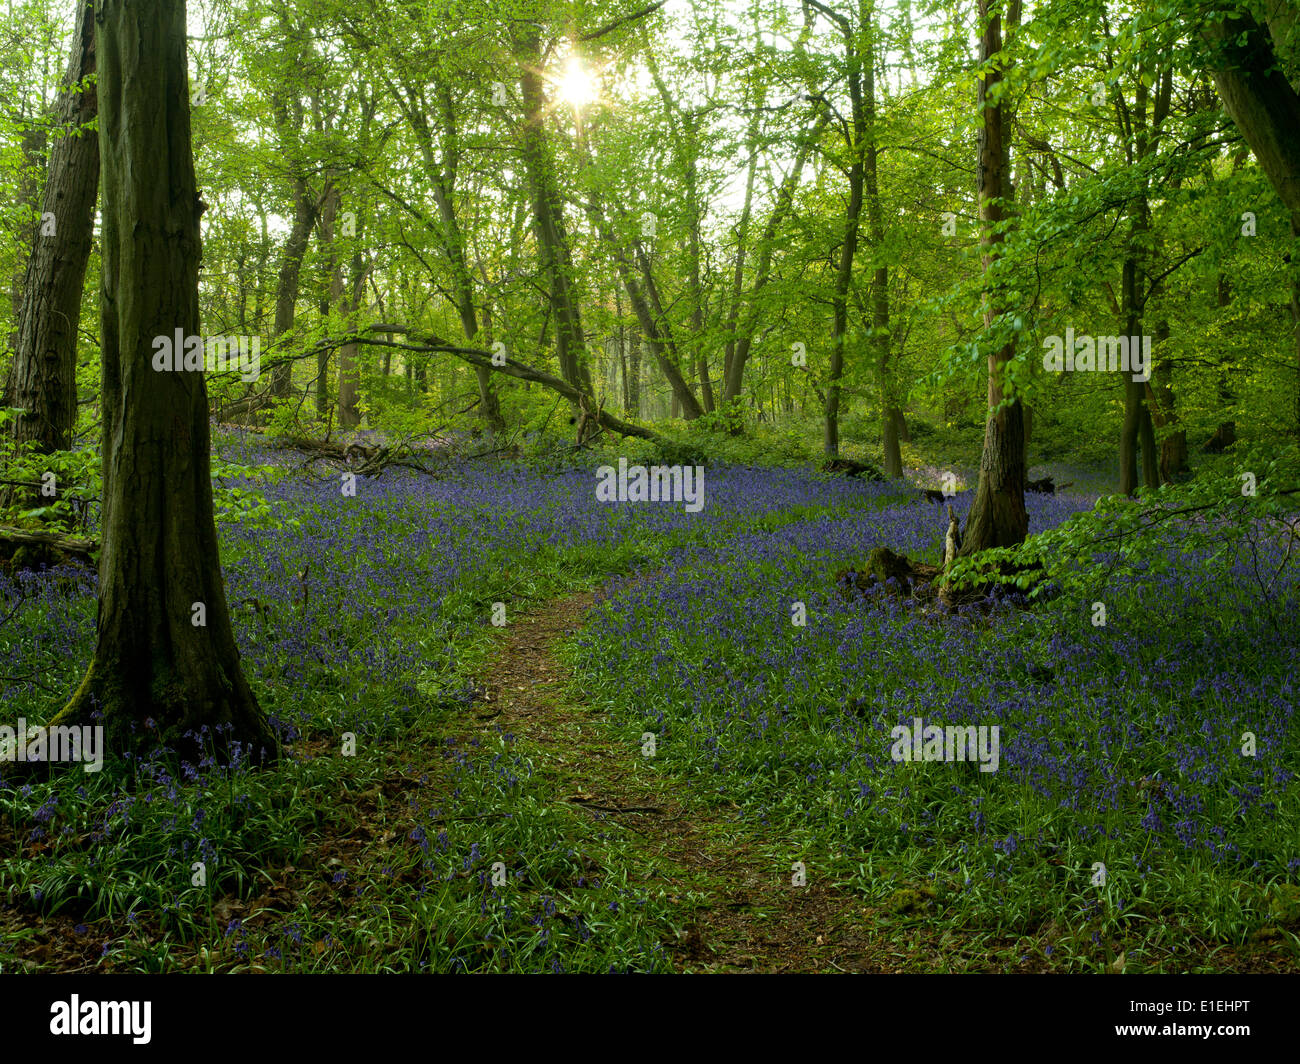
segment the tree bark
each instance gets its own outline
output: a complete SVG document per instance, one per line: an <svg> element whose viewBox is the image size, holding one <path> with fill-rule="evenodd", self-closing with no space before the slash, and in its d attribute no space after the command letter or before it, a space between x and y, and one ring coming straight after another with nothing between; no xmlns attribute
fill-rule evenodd
<svg viewBox="0 0 1300 1064"><path fill-rule="evenodd" d="M70 448L77 414L76 376L78 331L85 274L93 237L93 219L99 184L99 147L97 134L86 129L98 113L96 88L83 82L95 73L94 6L85 4L67 71L65 89L56 120L61 132L51 149L42 214L54 232L44 232L46 224L39 226L25 274L13 373L13 404L24 411L13 420L13 436L18 443L33 442L45 453Z"/></svg>
<svg viewBox="0 0 1300 1064"><path fill-rule="evenodd" d="M1163 484L1173 484L1176 478L1189 471L1186 429L1179 426L1175 394L1173 387L1171 363L1163 355L1163 347L1169 336L1169 324L1163 320L1158 324L1154 338L1156 363L1154 367L1152 385L1148 386L1148 406L1155 426L1164 436L1160 443L1160 477Z"/></svg>
<svg viewBox="0 0 1300 1064"><path fill-rule="evenodd" d="M892 338L890 329L889 276L888 265L882 264L874 268L869 294L872 317L871 341L875 350L881 396L882 440L884 475L891 479L903 479L899 427L902 418L895 401L893 376L890 365ZM874 255L882 255L885 239L883 215L879 186L876 89L874 61L875 26L873 9L862 4L862 28L868 45L863 65L863 107L867 143L864 159L864 187L870 235Z"/></svg>
<svg viewBox="0 0 1300 1064"><path fill-rule="evenodd" d="M641 359L642 341L638 327L634 325L629 328L628 347L628 370L629 374L628 389L629 416L639 418L641 414Z"/></svg>
<svg viewBox="0 0 1300 1064"><path fill-rule="evenodd" d="M207 396L203 372L154 370L155 337L200 336L198 289L201 206L196 189L190 133L185 4L176 0L99 0L96 35L103 198L101 315L103 398L103 496L96 648L85 679L52 724L90 723L99 711L109 749L122 750L160 741L182 752L196 752L195 734L205 727L219 753L238 740L255 760L276 753L276 740L244 676L227 611L212 504ZM197 625L199 604L206 610L205 625Z"/></svg>
<svg viewBox="0 0 1300 1064"><path fill-rule="evenodd" d="M318 222L320 244L324 253L325 263L322 292L318 306L323 329L327 329L331 309L339 303L343 292L342 264L339 260L335 244L336 232L335 225L340 199L338 188L331 182L323 197ZM323 347L317 352L316 367L315 407L318 418L325 422L330 412L330 366L332 359L332 348Z"/></svg>
<svg viewBox="0 0 1300 1064"><path fill-rule="evenodd" d="M841 381L843 374L847 339L848 297L859 236L864 195L865 163L868 135L862 84L863 58L859 55L851 25L846 19L841 25L845 38L848 83L851 105L852 131L845 136L851 158L849 173L849 200L844 220L844 229L832 300L832 343L824 410L824 453L828 459L839 455L839 418L841 402ZM872 57L868 55L865 62L872 63Z"/></svg>
<svg viewBox="0 0 1300 1064"><path fill-rule="evenodd" d="M356 429L362 421L359 407L360 391L360 370L358 362L358 344L342 344L339 350L338 422L341 429ZM342 307L346 323L345 328L352 332L356 327L356 315L361 305L367 276L366 262L361 250L356 250L353 255L351 266L351 285Z"/></svg>
<svg viewBox="0 0 1300 1064"><path fill-rule="evenodd" d="M524 108L522 151L530 191L535 234L539 246L542 271L549 280L551 305L554 316L557 355L562 378L578 391L591 397L593 389L586 357L585 344L563 211L544 123L547 110L541 70L540 34L536 25L516 22L513 32L516 58L519 66L519 81ZM573 407L575 416L582 413L576 403Z"/></svg>
<svg viewBox="0 0 1300 1064"><path fill-rule="evenodd" d="M322 198L318 218L319 247L324 259L321 294L318 305L322 329L328 330L331 310L341 298L343 289L342 267L335 245L336 230L335 226L340 200L338 188L330 181ZM315 408L317 416L323 422L328 418L330 407L330 366L333 350L323 346L316 354Z"/></svg>
<svg viewBox="0 0 1300 1064"><path fill-rule="evenodd" d="M1291 283L1290 307L1294 326L1294 345L1296 372L1296 386L1294 400L1294 412L1295 418L1294 431L1296 438L1300 441L1300 274ZM1300 247L1300 212L1293 212L1291 216L1292 233ZM1293 264L1293 270L1298 267Z"/></svg>
<svg viewBox="0 0 1300 1064"><path fill-rule="evenodd" d="M1149 489L1159 487L1160 477L1151 412L1147 404L1148 382L1134 381L1132 372L1125 374L1123 386L1125 409L1120 445L1120 493L1133 496L1137 489L1137 470L1136 453L1140 445L1142 460L1142 480ZM1149 256L1150 207L1146 179L1142 178L1132 206L1128 245L1123 265L1121 309L1126 335L1141 342L1146 299L1151 290L1145 285ZM1167 112L1171 75L1167 71L1160 74L1157 96L1152 109L1146 81L1139 75L1134 88L1134 107L1128 118L1133 140L1127 162L1140 165L1153 149Z"/></svg>
<svg viewBox="0 0 1300 1064"><path fill-rule="evenodd" d="M1022 409L1018 400L1003 404L1002 369L1015 355L1014 342L988 355L988 418L976 494L968 519L959 556L967 556L992 547L1015 546L1023 541L1029 528L1024 502L1026 473ZM991 0L979 0L980 42L980 64L986 74L978 83L977 98L982 120L977 174L984 270L988 275L1004 237L996 228L1005 218L1005 201L1009 199L1007 187L1007 157L1003 108L988 102L989 91L1002 80L1002 72L986 64L1002 50L1001 18L990 13ZM991 284L986 292L985 324L990 327L1003 310L1001 290Z"/></svg>
<svg viewBox="0 0 1300 1064"><path fill-rule="evenodd" d="M297 178L294 184L294 222L284 248L279 272L275 312L274 336L277 340L292 330L299 291L301 267L311 232L316 220L316 206L305 179ZM292 392L292 361L284 361L272 367L271 394L278 398L287 398Z"/></svg>
<svg viewBox="0 0 1300 1064"><path fill-rule="evenodd" d="M1203 31L1214 49L1211 72L1226 111L1246 140L1284 205L1293 213L1300 212L1300 96L1284 74L1268 34L1248 11L1236 11L1219 23L1208 24Z"/></svg>
<svg viewBox="0 0 1300 1064"><path fill-rule="evenodd" d="M20 320L27 263L31 256L39 226L44 181L47 134L43 125L30 124L24 127L21 137L20 149L21 167L17 185L16 202L19 208L19 216L36 218L35 223L25 226L17 233L13 273L11 279L11 301L13 330L8 335L8 348L15 352L18 347L18 324ZM6 377L0 404L7 407L13 406L14 367L11 363Z"/></svg>

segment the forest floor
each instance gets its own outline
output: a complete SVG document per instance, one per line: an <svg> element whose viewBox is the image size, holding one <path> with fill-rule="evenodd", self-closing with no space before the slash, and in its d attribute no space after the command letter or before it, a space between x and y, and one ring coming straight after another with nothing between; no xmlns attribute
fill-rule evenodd
<svg viewBox="0 0 1300 1064"><path fill-rule="evenodd" d="M601 714L575 698L573 682L556 650L577 631L595 596L588 591L557 599L511 623L481 674L491 712L479 714L481 728L508 730L551 778L556 800L576 805L602 824L629 836L632 854L640 858L640 889L662 894L682 917L677 942L666 944L676 969L689 972L898 972L947 970L957 954L968 953L966 970L1008 970L1006 963L990 963L987 939L972 950L963 950L950 930L913 926L904 940L890 931L897 921L925 903L920 895L882 908L806 869L806 885L794 886L795 864L801 857L787 838L765 834L760 826L740 821L735 803L713 803L655 770L641 748L616 741Z"/></svg>
<svg viewBox="0 0 1300 1064"><path fill-rule="evenodd" d="M924 561L938 558L941 512L917 492L951 468L934 455L904 488L775 468L721 467L711 480L708 516L595 504L588 470L503 467L498 476L392 477L351 506L298 474L275 483L281 534L268 538L259 518L226 523L223 557L243 660L265 709L285 730L285 756L271 771L174 764L167 751L0 789L0 971L403 972L1295 972L1300 930L1294 762L1295 629L1281 623L1282 640L1231 580L1208 580L1200 558L1172 555L1156 589L1135 578L1107 584L1108 627L1064 598L994 624L916 619L888 602L845 598L830 576L883 543ZM0 585L5 716L39 720L58 693L73 689L94 645L94 576L63 571ZM886 760L891 721L923 715L1007 728L1005 772ZM1075 494L1028 498L1034 528L1056 527L1095 500ZM1246 728L1259 736L1260 758L1246 762L1236 740ZM1089 484L1083 470L1034 467L1065 482ZM280 455L230 451L256 468ZM793 622L793 602L807 603L807 625Z"/></svg>

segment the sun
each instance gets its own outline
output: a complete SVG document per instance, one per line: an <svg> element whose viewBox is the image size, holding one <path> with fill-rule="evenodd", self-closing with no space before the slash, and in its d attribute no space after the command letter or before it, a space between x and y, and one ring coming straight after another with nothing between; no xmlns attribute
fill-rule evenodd
<svg viewBox="0 0 1300 1064"><path fill-rule="evenodd" d="M571 57L567 62L561 75L557 81L557 94L560 99L576 108L582 108L596 100L598 95L595 76L583 64L579 58Z"/></svg>

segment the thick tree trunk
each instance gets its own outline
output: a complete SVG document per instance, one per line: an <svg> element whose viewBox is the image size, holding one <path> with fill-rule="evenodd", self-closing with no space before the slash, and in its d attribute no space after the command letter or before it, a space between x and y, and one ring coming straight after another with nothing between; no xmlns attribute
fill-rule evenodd
<svg viewBox="0 0 1300 1064"><path fill-rule="evenodd" d="M191 753L196 745L189 734L206 728L218 750L237 740L254 759L273 754L277 742L241 670L227 609L212 506L207 398L203 372L155 370L156 338L200 336L197 278L200 258L199 204L191 150L185 4L176 0L99 0L96 38L103 196L101 317L103 396L103 496L96 648L87 675L54 724L89 723L99 710L110 750L159 741Z"/></svg>
<svg viewBox="0 0 1300 1064"><path fill-rule="evenodd" d="M992 547L1012 546L1023 542L1029 528L1024 502L1026 474L1022 410L1018 401L1003 404L1002 370L1015 354L1014 344L1009 344L988 357L988 417L976 495L968 518L959 555L967 556ZM988 103L989 92L1002 81L1002 72L986 67L985 77L979 81L977 95L982 122L979 140L978 189L984 269L989 272L1004 236L996 229L1005 217L1004 200L1009 199L1004 115L1001 106ZM990 0L979 0L981 67L1001 51L1001 19L990 15ZM987 293L985 323L990 326L1001 311L1001 293L995 290Z"/></svg>
<svg viewBox="0 0 1300 1064"><path fill-rule="evenodd" d="M910 433L904 411L898 407L894 407L891 411L892 416L895 423L895 428L898 439L903 442L910 443L911 439Z"/></svg>
<svg viewBox="0 0 1300 1064"><path fill-rule="evenodd" d="M67 84L56 119L60 132L51 149L43 207L44 222L38 229L26 272L13 371L13 404L23 410L12 423L16 442L33 442L44 452L69 449L77 415L76 356L84 278L92 243L93 219L99 184L99 148L97 134L85 128L98 112L95 85L82 83L95 72L94 7L85 5L66 76Z"/></svg>
<svg viewBox="0 0 1300 1064"><path fill-rule="evenodd" d="M1224 107L1251 148L1262 169L1282 201L1291 212L1300 212L1300 96L1284 74L1268 34L1248 11L1237 11L1220 23L1208 24L1204 30L1216 52L1211 73Z"/></svg>
<svg viewBox="0 0 1300 1064"><path fill-rule="evenodd" d="M899 422L895 415L896 411L887 408L883 413L882 422L883 470L885 477L892 479L901 479L903 475L900 442L898 430Z"/></svg>

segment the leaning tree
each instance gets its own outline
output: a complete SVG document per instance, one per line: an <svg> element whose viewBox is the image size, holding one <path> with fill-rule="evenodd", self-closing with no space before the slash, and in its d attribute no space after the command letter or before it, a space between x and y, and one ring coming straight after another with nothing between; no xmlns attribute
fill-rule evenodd
<svg viewBox="0 0 1300 1064"><path fill-rule="evenodd" d="M18 443L33 442L43 453L70 449L77 413L76 360L83 285L93 237L93 219L99 180L98 139L91 126L96 114L94 4L85 1L81 8L56 121L59 134L51 151L39 229L26 267L15 351L12 404L22 411L13 421L13 437Z"/></svg>
<svg viewBox="0 0 1300 1064"><path fill-rule="evenodd" d="M198 277L202 204L197 193L191 145L184 0L99 0L96 38L102 194L102 260L101 319L103 504L96 649L82 684L51 724L87 723L100 711L110 749L125 749L143 734L188 749L187 732L222 725L222 742L241 741L256 754L274 755L277 741L241 669L227 608L219 559L210 480L209 411L203 370L155 371L155 338L199 335Z"/></svg>

